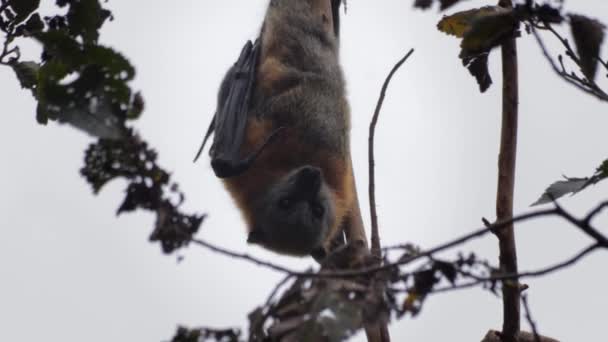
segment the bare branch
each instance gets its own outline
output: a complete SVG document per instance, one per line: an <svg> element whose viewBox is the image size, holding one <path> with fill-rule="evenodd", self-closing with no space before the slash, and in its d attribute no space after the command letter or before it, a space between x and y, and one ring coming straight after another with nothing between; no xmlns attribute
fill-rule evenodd
<svg viewBox="0 0 608 342"><path fill-rule="evenodd" d="M608 248L607 238L587 223L601 212L600 208L608 207L608 200L594 208L582 219L577 219L559 207L549 209L539 210L516 216L506 221L494 223L487 227L481 228L465 235L432 248L395 262L379 266L367 267L352 270L330 271L324 271L320 273L293 270L270 262L253 257L247 254L235 252L214 245L200 239L191 239L190 242L223 255L246 261L278 272L297 277L314 278L344 278L364 276L379 272L393 269L401 265L409 264L413 262L459 246L474 239L482 237L494 231L498 231L511 224L538 218L556 216L566 220L586 234L590 231L600 234L595 244L582 251L569 260L550 267L557 270L575 263L597 248ZM494 277L497 280L512 278L516 276L527 277L536 275L532 273L549 273L553 270L546 271L540 270L536 271L518 274L510 274ZM398 247L387 247L387 249L395 249ZM491 277L483 280L493 280ZM563 263L564 267L557 267ZM584 225L589 226L583 230Z"/></svg>
<svg viewBox="0 0 608 342"><path fill-rule="evenodd" d="M414 49L410 49L410 51L400 60L395 64L385 80L381 90L380 94L369 129L369 148L368 152L369 158L369 196L371 220L371 253L377 260L381 260L381 253L380 240L378 228L378 222L376 209L375 190L375 169L374 146L375 130L379 116L384 100L388 86L394 74L404 63L411 55L414 51Z"/></svg>
<svg viewBox="0 0 608 342"><path fill-rule="evenodd" d="M527 295L523 295L521 299L524 307L526 320L527 320L532 330L532 333L534 338L534 342L541 342L541 339L538 333L536 325L533 319L532 318L527 298Z"/></svg>
<svg viewBox="0 0 608 342"><path fill-rule="evenodd" d="M500 149L498 160L498 173L496 205L496 217L499 222L513 217L513 210L516 162L518 130L518 108L519 100L518 59L516 42L514 37L506 40L501 46L503 83L502 92L502 115ZM502 336L504 342L516 342L520 327L520 289L516 278L503 283L502 289L503 299L503 319ZM517 255L513 223L494 233L498 236L500 253L499 262L501 271L508 273L518 273ZM514 3L510 0L499 0L499 6L511 9Z"/></svg>

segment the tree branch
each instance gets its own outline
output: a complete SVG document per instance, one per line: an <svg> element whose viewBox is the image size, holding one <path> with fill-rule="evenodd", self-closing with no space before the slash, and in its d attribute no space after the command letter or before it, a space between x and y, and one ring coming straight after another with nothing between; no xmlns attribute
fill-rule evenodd
<svg viewBox="0 0 608 342"><path fill-rule="evenodd" d="M608 94L601 89L594 81L581 78L573 73L567 73L560 55L560 64L559 68L555 60L550 55L542 39L536 29L545 29L550 31L562 44L566 49L566 53L580 68L580 63L574 52L565 38L561 37L549 24L545 24L545 26L541 27L533 23L530 23L531 30L544 56L551 66L555 73L568 83L573 86L586 93L593 96L602 101L608 101ZM608 68L607 64L598 58L603 67Z"/></svg>
<svg viewBox="0 0 608 342"><path fill-rule="evenodd" d="M527 320L532 330L532 333L534 338L534 342L541 342L541 339L538 333L536 325L533 319L532 318L531 313L526 295L522 295L522 302L524 307L526 320Z"/></svg>
<svg viewBox="0 0 608 342"><path fill-rule="evenodd" d="M368 149L369 163L369 193L371 224L371 253L378 261L381 260L381 247L378 226L378 222L376 209L375 188L375 167L374 146L375 130L379 116L384 100L388 86L394 74L404 63L411 55L414 51L414 49L410 49L410 51L400 60L395 64L385 80L381 90L380 94L369 129L369 145Z"/></svg>
<svg viewBox="0 0 608 342"><path fill-rule="evenodd" d="M502 126L499 158L498 183L496 205L496 216L498 221L509 220L513 215L513 205L517 143L518 111L518 72L517 49L514 37L505 41L501 46L503 81ZM516 279L511 282L503 282L502 290L503 296L503 324L502 333L504 342L517 342L517 338L520 328L520 290ZM499 260L501 270L507 273L518 274L516 245L513 225L509 224L495 234L499 240L500 255ZM511 0L500 0L499 6L512 9L513 5Z"/></svg>
<svg viewBox="0 0 608 342"><path fill-rule="evenodd" d="M601 213L600 209L608 207L608 201L604 201L592 209L586 216L581 219L576 218L558 206L554 208L539 210L519 215L505 221L495 223L434 247L398 261L379 266L367 267L351 270L325 271L319 273L307 271L300 271L292 270L286 267L253 257L247 254L233 251L217 246L200 239L189 239L192 243L218 253L222 255L246 261L268 269L296 277L315 278L344 278L364 276L383 271L391 270L399 266L409 264L413 262L453 248L461 245L474 239L482 237L490 233L499 231L510 225L538 218L557 216L567 221L592 238L596 234L590 235L590 231L596 232L601 235L593 240L597 242L576 255L571 262L563 262L564 266L568 266L578 261L593 251L593 246L608 248L608 239L591 226L589 222ZM516 276L535 276L531 274L513 274L501 276L504 280ZM386 250L395 249L399 247L387 247Z"/></svg>

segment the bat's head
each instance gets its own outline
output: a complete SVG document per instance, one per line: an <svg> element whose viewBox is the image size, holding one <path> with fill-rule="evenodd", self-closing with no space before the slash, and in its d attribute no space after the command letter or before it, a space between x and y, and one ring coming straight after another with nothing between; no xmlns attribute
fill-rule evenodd
<svg viewBox="0 0 608 342"><path fill-rule="evenodd" d="M308 255L314 250L321 247L330 229L334 224L334 207L331 193L324 180L320 169L310 166L303 166L290 172L270 187L258 204L252 230L249 235L248 242L259 244L271 250L281 253L296 255Z"/></svg>

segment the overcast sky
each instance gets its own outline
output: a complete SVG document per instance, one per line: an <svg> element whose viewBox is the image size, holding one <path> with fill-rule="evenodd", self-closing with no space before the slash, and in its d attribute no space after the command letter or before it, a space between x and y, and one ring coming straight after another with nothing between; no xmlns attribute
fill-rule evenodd
<svg viewBox="0 0 608 342"><path fill-rule="evenodd" d="M21 90L11 71L3 67L0 71L0 94L3 111L0 133L2 234L0 241L0 341L160 341L171 337L177 324L246 328L246 313L263 302L281 275L243 262L231 260L194 246L179 252L186 259L163 255L158 245L147 242L155 218L148 212L115 217L126 183L116 180L95 196L79 173L85 148L94 139L65 125L38 126L35 121L35 103L28 92ZM367 198L367 128L381 84L393 64L412 46L417 51L393 79L377 130L377 199L382 242L387 245L408 241L427 248L480 227L480 217L494 218L497 154L500 126L500 57L496 50L489 61L495 84L483 95L458 58L458 41L434 29L442 14L412 10L412 0L349 1L347 16L343 16L341 56L352 110L352 147L364 220L369 221ZM102 43L114 47L130 58L138 73L133 85L146 97L146 111L134 127L160 153L160 161L187 194L186 211L209 213L198 236L216 244L301 270L315 263L308 258L281 257L246 243L245 228L237 210L204 157L197 165L191 162L213 112L218 84L246 40L257 37L267 0L177 1L113 1L107 4L116 18L102 29ZM526 212L546 186L562 176L588 176L607 156L608 106L568 86L551 71L531 37L519 39L521 83L520 130L515 204L516 212ZM604 341L608 253L598 251L575 267L540 279L527 279L529 299L540 332L565 341ZM393 322L391 332L395 341L480 341L488 329L501 327L501 301L486 291L476 289L430 297L419 317ZM529 270L559 261L585 247L590 240L560 220L546 219L520 225L516 230L521 270ZM570 210L581 215L596 203L607 198L608 184L601 184L561 203ZM567 9L608 21L608 2L599 0L566 1ZM491 235L461 248L497 262L497 242ZM486 1L467 1L449 12L484 5ZM26 44L23 54L37 57L39 48ZM548 46L558 47L548 35ZM605 226L608 221L603 217L596 222ZM48 9L55 1L45 0Z"/></svg>

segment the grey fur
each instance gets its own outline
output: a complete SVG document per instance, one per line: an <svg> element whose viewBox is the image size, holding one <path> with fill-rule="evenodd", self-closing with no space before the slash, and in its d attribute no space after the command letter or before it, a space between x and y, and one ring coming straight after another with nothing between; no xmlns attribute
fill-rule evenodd
<svg viewBox="0 0 608 342"><path fill-rule="evenodd" d="M273 90L274 94L262 93L259 89L253 99L254 112L258 115L270 116L278 126L295 127L294 132L299 132L302 139L318 148L325 148L346 155L349 147L349 132L350 128L349 111L345 96L345 83L339 61L339 42L336 36L325 31L322 18L314 15L309 0L275 0L269 5L262 34L262 44L268 41L285 46L287 51L279 60L288 69L285 86ZM264 35L268 33L266 27L272 25L272 39L264 40ZM262 46L262 50L269 47Z"/></svg>

